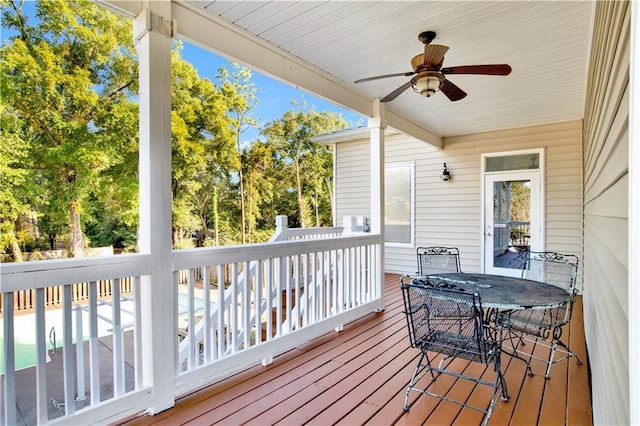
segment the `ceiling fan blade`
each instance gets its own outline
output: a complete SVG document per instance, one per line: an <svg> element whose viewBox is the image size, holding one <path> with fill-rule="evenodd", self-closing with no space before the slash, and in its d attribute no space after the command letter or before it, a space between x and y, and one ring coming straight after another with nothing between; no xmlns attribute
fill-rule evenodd
<svg viewBox="0 0 640 426"><path fill-rule="evenodd" d="M409 81L396 89L392 92L390 93L380 100L380 102L388 102L393 100L411 86L412 84L411 80L409 80Z"/></svg>
<svg viewBox="0 0 640 426"><path fill-rule="evenodd" d="M354 81L354 83L359 83L363 82L392 77L403 76L410 76L416 73L412 71L410 72L398 73L383 75L365 78Z"/></svg>
<svg viewBox="0 0 640 426"><path fill-rule="evenodd" d="M491 75L498 75L505 76L510 74L512 70L508 64L491 64L489 65L476 65L458 66L442 68L441 71L444 74L468 74Z"/></svg>
<svg viewBox="0 0 640 426"><path fill-rule="evenodd" d="M427 44L424 50L424 57L423 64L428 67L437 67L443 63L444 56L449 49L448 46L441 45Z"/></svg>
<svg viewBox="0 0 640 426"><path fill-rule="evenodd" d="M440 87L440 91L451 101L457 101L462 99L467 96L467 93L461 89L456 85L450 81L446 79L444 79Z"/></svg>

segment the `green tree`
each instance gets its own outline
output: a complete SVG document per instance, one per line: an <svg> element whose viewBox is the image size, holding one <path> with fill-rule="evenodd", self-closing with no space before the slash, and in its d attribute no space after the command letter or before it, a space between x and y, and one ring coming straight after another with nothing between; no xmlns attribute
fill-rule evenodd
<svg viewBox="0 0 640 426"><path fill-rule="evenodd" d="M333 173L326 156L330 154L320 146L312 142L311 138L317 135L346 128L347 124L341 114L326 111L318 112L313 109L307 111L306 106L303 102L297 110L293 109L286 111L281 118L267 124L263 130L263 134L274 144L277 154L290 168L293 179L293 185L296 196L297 216L301 227L307 227L312 223L311 216L311 208L317 195L316 191L321 191L318 182L325 181L326 173Z"/></svg>
<svg viewBox="0 0 640 426"><path fill-rule="evenodd" d="M70 256L82 256L85 248L81 218L86 203L95 188L100 187L101 175L119 160L119 153L132 152L136 133L119 135L110 127L116 124L136 128L137 116L129 105L137 89L137 71L130 21L86 0L58 0L38 1L35 6L37 19L31 20L23 11L24 1L3 0L3 26L18 33L2 46L1 85L2 101L15 111L18 118L29 130L29 157L32 166L36 166L43 191L51 195L43 205L52 219L64 211L67 218Z"/></svg>
<svg viewBox="0 0 640 426"><path fill-rule="evenodd" d="M246 211L245 180L243 174L243 169L241 139L242 135L249 127L254 127L258 124L255 119L250 116L251 112L258 103L257 94L258 90L251 81L251 70L233 63L231 72L224 67L219 68L217 78L221 84L221 90L228 102L228 110L231 115L231 128L234 134L236 143L236 148L239 161L237 170L241 211L241 242L243 245L246 241L247 216Z"/></svg>
<svg viewBox="0 0 640 426"><path fill-rule="evenodd" d="M228 181L226 169L239 167L239 161L234 148L234 135L230 119L226 113L229 108L227 101L229 94L225 95L220 89L207 78L200 78L196 69L179 56L183 45L178 41L172 53L172 168L173 222L174 244L178 246L190 245L192 232L201 228L206 235L208 227L206 211L211 207L212 196Z"/></svg>
<svg viewBox="0 0 640 426"><path fill-rule="evenodd" d="M22 254L16 228L16 224L20 216L29 212L30 208L28 201L25 196L33 187L29 185L29 170L24 166L28 161L28 141L23 132L25 126L15 112L10 110L3 101L0 105L0 178L0 220L0 254L9 247L15 261L22 261Z"/></svg>
<svg viewBox="0 0 640 426"><path fill-rule="evenodd" d="M274 161L275 154L273 145L260 141L255 141L251 146L243 151L243 162L244 176L246 184L246 192L248 211L247 217L248 225L248 242L260 242L266 239L264 235L257 235L260 228L272 229L274 223L273 219L269 224L264 222L265 214L265 210L272 206L275 199L274 191L278 186L278 177L273 173L277 167Z"/></svg>

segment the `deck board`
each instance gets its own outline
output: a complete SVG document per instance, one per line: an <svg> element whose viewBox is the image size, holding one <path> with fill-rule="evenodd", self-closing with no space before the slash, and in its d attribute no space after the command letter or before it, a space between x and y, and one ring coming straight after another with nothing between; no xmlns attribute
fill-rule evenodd
<svg viewBox="0 0 640 426"><path fill-rule="evenodd" d="M365 317L346 325L340 333L328 333L275 358L273 363L267 367L257 366L178 400L175 407L153 416L145 415L127 421L127 425L279 424L286 425L309 424L313 425L396 424L402 425L435 424L481 424L483 413L415 392L410 393L410 412L403 412L405 392L420 352L409 347L398 275L386 274L385 310ZM585 364L579 367L573 359L556 363L548 380L543 377L544 363L533 361L534 377L527 377L524 363L503 354L502 361L510 397L506 402L498 400L490 421L490 425L549 424L573 424L590 425L592 421L588 369L580 297L575 306L571 334L567 328L564 336ZM432 386L434 392L448 392L451 397L467 399L473 405L489 405L490 389L442 375ZM459 371L481 375L485 366L456 359L452 366ZM544 357L546 349L529 343L524 348ZM490 369L483 374L485 379L492 380L494 372Z"/></svg>

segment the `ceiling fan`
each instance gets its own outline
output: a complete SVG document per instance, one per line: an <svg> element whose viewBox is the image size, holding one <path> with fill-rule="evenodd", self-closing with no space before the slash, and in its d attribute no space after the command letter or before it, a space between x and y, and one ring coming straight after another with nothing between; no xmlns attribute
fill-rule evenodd
<svg viewBox="0 0 640 426"><path fill-rule="evenodd" d="M413 71L409 72L389 74L365 78L357 80L353 83L358 83L385 78L401 76L413 76L410 80L393 91L379 101L388 102L393 100L411 86L417 92L424 96L429 97L440 90L450 101L457 101L466 97L467 93L449 80L444 75L457 74L496 75L505 76L511 74L511 67L506 64L471 65L448 67L443 68L444 55L448 51L449 47L443 45L431 44L436 35L434 31L426 31L419 34L418 39L425 45L424 53L416 55L411 61Z"/></svg>

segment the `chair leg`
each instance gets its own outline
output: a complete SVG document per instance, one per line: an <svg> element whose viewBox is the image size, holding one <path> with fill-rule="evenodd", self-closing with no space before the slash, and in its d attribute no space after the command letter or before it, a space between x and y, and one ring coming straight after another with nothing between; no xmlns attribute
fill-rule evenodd
<svg viewBox="0 0 640 426"><path fill-rule="evenodd" d="M570 350L568 346L565 343L558 339L554 339L551 346L551 350L547 364L547 368L544 378L549 379L550 377L551 367L554 362L554 357L558 346L562 347L567 354L566 358L575 357L577 365L582 365L582 362L576 354Z"/></svg>
<svg viewBox="0 0 640 426"><path fill-rule="evenodd" d="M501 369L501 365L500 354L497 354L494 359L494 369L496 373L496 387L498 384L498 380L500 383L502 398L501 396L502 401L507 401L509 398L507 387L506 379L505 379Z"/></svg>
<svg viewBox="0 0 640 426"><path fill-rule="evenodd" d="M423 352L422 352L417 364L415 370L407 388L403 410L406 412L409 411L409 407L408 402L409 398L409 394L411 390L414 386L420 370L421 370L422 362L425 357L425 353ZM430 373L433 375L433 372Z"/></svg>
<svg viewBox="0 0 640 426"><path fill-rule="evenodd" d="M524 340L521 334L517 336L519 342L518 344L514 343L514 332L509 331L509 338L513 351L506 351L503 347L502 352L525 363L527 371L527 375L532 376L534 375L531 366L531 360L528 361L519 355L516 346L519 345L524 345Z"/></svg>

